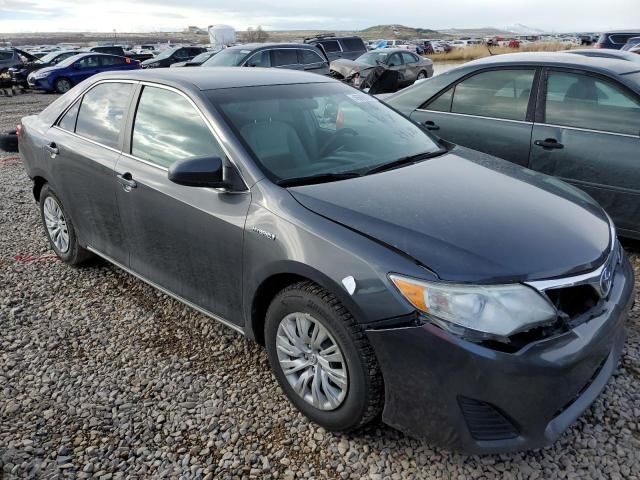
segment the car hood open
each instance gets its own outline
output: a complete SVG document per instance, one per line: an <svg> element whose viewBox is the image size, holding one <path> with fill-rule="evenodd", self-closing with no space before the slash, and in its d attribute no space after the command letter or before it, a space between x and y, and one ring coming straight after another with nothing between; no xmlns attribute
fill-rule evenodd
<svg viewBox="0 0 640 480"><path fill-rule="evenodd" d="M471 150L457 147L449 153L399 169L347 180L289 188L290 192L297 201L312 211L406 254L447 281L494 283L552 278L591 270L603 263L609 249L610 227L606 214L589 196L559 180Z"/></svg>

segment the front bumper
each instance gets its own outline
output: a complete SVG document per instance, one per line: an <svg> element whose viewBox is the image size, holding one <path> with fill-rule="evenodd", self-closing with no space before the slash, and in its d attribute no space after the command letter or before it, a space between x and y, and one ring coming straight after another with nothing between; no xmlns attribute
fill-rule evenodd
<svg viewBox="0 0 640 480"><path fill-rule="evenodd" d="M367 331L368 337L375 350L385 381L384 422L408 434L447 448L474 453L495 453L539 448L554 442L589 406L603 389L618 364L625 340L624 323L634 298L634 278L630 263L626 258L617 270L609 297L601 302L588 320L568 332L531 343L516 353L505 353L463 340L430 323L421 326Z"/></svg>
<svg viewBox="0 0 640 480"><path fill-rule="evenodd" d="M29 88L37 90L43 90L50 91L54 90L54 89L50 81L49 77L35 79L31 76L27 76L27 83Z"/></svg>

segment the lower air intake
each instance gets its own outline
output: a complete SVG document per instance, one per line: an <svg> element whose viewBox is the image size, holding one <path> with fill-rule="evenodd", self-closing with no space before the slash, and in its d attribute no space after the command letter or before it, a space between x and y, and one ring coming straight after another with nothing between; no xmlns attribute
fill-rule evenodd
<svg viewBox="0 0 640 480"><path fill-rule="evenodd" d="M491 441L515 438L519 435L519 430L508 417L491 404L465 397L459 397L459 403L469 430L473 438L480 441Z"/></svg>

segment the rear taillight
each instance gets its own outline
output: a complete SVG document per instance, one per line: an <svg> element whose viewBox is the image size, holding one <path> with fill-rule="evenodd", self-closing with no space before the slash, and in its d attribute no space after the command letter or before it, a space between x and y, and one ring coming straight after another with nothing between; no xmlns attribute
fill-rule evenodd
<svg viewBox="0 0 640 480"><path fill-rule="evenodd" d="M602 48L602 45L600 43L596 43L594 46L594 48Z"/></svg>
<svg viewBox="0 0 640 480"><path fill-rule="evenodd" d="M16 135L20 138L23 130L23 128L21 124L18 124L16 128Z"/></svg>

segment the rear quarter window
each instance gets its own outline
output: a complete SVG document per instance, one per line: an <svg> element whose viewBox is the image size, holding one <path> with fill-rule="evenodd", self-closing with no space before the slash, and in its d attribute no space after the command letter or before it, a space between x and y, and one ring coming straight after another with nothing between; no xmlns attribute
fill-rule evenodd
<svg viewBox="0 0 640 480"><path fill-rule="evenodd" d="M343 51L366 51L363 41L359 38L345 38L340 40L343 46Z"/></svg>
<svg viewBox="0 0 640 480"><path fill-rule="evenodd" d="M629 39L635 36L639 36L636 34L614 34L609 37L611 41L612 42L616 44L625 44L628 40Z"/></svg>

